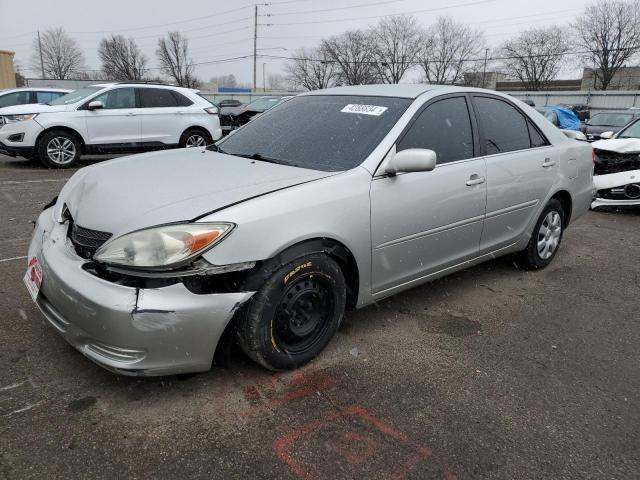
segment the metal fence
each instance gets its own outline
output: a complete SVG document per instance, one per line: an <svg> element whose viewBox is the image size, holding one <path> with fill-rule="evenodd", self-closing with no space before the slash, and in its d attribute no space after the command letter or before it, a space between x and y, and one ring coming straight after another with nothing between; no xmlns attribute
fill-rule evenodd
<svg viewBox="0 0 640 480"><path fill-rule="evenodd" d="M539 91L531 92L523 92L505 92L521 100L528 99L533 101L536 106L554 105L561 104L580 104L589 105L592 109L601 110L636 108L640 108L640 91L561 91L543 92Z"/></svg>

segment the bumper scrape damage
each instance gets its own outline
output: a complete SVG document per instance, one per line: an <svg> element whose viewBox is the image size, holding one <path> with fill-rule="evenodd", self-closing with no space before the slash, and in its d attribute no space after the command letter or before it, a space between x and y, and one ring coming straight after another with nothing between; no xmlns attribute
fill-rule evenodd
<svg viewBox="0 0 640 480"><path fill-rule="evenodd" d="M141 288L102 278L86 268L88 260L79 256L67 235L68 223L54 221L53 208L43 211L38 219L27 259L37 258L42 268L42 282L36 302L48 322L65 340L90 359L104 368L120 374L150 376L209 370L218 343L227 325L239 307L252 297L254 292L197 293L180 281L155 288Z"/></svg>

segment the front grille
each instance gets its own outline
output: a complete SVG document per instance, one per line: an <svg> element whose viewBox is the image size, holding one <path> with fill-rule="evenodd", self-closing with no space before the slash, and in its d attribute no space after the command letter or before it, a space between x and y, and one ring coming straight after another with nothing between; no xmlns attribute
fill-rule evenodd
<svg viewBox="0 0 640 480"><path fill-rule="evenodd" d="M81 257L89 259L93 256L97 249L105 243L112 235L111 233L88 229L81 227L70 220L69 237L74 246L76 251Z"/></svg>
<svg viewBox="0 0 640 480"><path fill-rule="evenodd" d="M596 162L594 168L594 175L602 175L622 172L640 169L640 157L637 153L629 154L624 154L601 150L596 150Z"/></svg>

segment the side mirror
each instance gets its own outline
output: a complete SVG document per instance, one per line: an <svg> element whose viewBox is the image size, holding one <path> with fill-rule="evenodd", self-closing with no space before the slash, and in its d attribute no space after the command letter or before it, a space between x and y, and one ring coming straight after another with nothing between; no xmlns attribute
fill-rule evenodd
<svg viewBox="0 0 640 480"><path fill-rule="evenodd" d="M610 139L614 136L614 132L612 131L608 131L601 133L600 136L601 139Z"/></svg>
<svg viewBox="0 0 640 480"><path fill-rule="evenodd" d="M587 141L587 138L583 132L573 130L561 129L562 133L569 138L574 140L583 141Z"/></svg>
<svg viewBox="0 0 640 480"><path fill-rule="evenodd" d="M102 102L100 101L91 101L87 106L88 110L93 110L105 108Z"/></svg>
<svg viewBox="0 0 640 480"><path fill-rule="evenodd" d="M385 174L393 176L398 173L419 172L425 172L435 169L437 160L437 155L433 150L413 148L400 151L394 155L385 168Z"/></svg>

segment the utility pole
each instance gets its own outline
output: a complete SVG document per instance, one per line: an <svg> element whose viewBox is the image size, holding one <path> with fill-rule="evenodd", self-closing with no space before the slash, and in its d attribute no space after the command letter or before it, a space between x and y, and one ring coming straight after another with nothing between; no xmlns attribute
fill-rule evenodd
<svg viewBox="0 0 640 480"><path fill-rule="evenodd" d="M258 18L258 5L256 4L254 8L254 42L253 65L253 89L256 90L257 88L257 40Z"/></svg>
<svg viewBox="0 0 640 480"><path fill-rule="evenodd" d="M485 79L487 63L487 59L489 48L486 48L485 51L484 62L482 78L482 88L485 88Z"/></svg>
<svg viewBox="0 0 640 480"><path fill-rule="evenodd" d="M263 63L262 68L263 86L263 92L267 92L266 91L265 69L266 63Z"/></svg>
<svg viewBox="0 0 640 480"><path fill-rule="evenodd" d="M41 41L40 34L39 30L37 33L39 49L40 62L41 66L41 71L42 77L44 80L45 76L43 60L42 46Z"/></svg>

